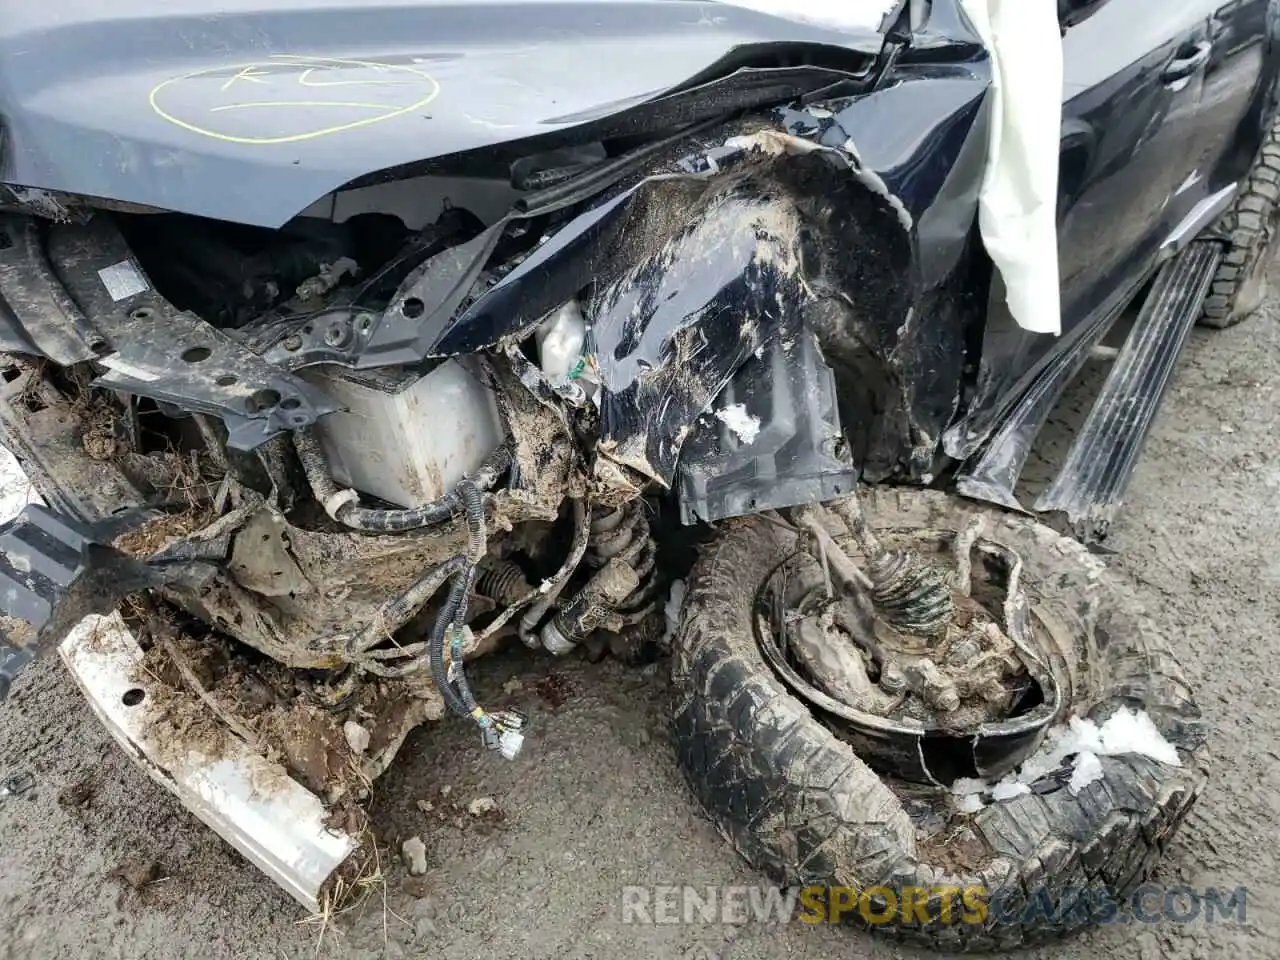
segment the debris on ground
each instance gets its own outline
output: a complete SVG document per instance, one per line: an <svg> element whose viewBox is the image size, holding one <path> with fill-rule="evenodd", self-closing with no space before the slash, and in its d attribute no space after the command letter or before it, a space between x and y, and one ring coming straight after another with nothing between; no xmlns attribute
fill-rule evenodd
<svg viewBox="0 0 1280 960"><path fill-rule="evenodd" d="M369 731L358 723L349 720L344 723L343 728L344 736L353 753L359 755L364 754L370 744L371 736Z"/></svg>
<svg viewBox="0 0 1280 960"><path fill-rule="evenodd" d="M504 694L511 695L522 690L523 686L522 681L517 677L513 677L504 682L502 689Z"/></svg>
<svg viewBox="0 0 1280 960"><path fill-rule="evenodd" d="M424 799L420 799L416 801L416 806L419 811L425 814L430 814L435 810L435 806L431 801Z"/></svg>
<svg viewBox="0 0 1280 960"><path fill-rule="evenodd" d="M493 813L498 810L498 804L492 797L482 796L471 801L467 808L470 815L479 818Z"/></svg>
<svg viewBox="0 0 1280 960"><path fill-rule="evenodd" d="M35 784L34 776L29 773L18 773L0 780L0 799L19 796L33 788Z"/></svg>
<svg viewBox="0 0 1280 960"><path fill-rule="evenodd" d="M1146 712L1122 707L1100 726L1091 720L1073 716L1067 723L1050 730L1037 752L1023 762L1020 768L994 784L981 779L963 778L955 781L951 788L956 807L961 813L976 813L985 806L984 796L989 794L992 802L1006 801L1032 792L1032 784L1052 774L1070 771L1067 787L1073 797L1103 776L1101 756L1140 755L1170 766L1182 766L1176 748L1165 739Z"/></svg>
<svg viewBox="0 0 1280 960"><path fill-rule="evenodd" d="M558 674L552 673L538 680L535 685L535 689L539 696L547 702L553 709L562 706L572 695L574 691L571 683L564 677Z"/></svg>
<svg viewBox="0 0 1280 960"><path fill-rule="evenodd" d="M96 782L90 774L66 786L59 792L57 800L60 806L71 808L77 808L85 806L91 801L97 788Z"/></svg>
<svg viewBox="0 0 1280 960"><path fill-rule="evenodd" d="M108 873L109 877L120 879L135 891L139 891L161 878L160 864L151 858L135 857L127 857Z"/></svg>
<svg viewBox="0 0 1280 960"><path fill-rule="evenodd" d="M426 845L420 836L414 835L403 842L401 849L402 856L410 874L414 876L421 876L427 872Z"/></svg>

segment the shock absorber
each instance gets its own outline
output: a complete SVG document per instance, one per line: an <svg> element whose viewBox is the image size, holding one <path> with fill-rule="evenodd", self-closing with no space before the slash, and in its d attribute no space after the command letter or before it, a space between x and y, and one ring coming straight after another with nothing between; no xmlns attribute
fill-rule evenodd
<svg viewBox="0 0 1280 960"><path fill-rule="evenodd" d="M652 538L643 503L634 502L615 508L598 508L592 517L585 565L596 572L590 581L542 630L540 636L543 647L553 653L563 654L600 627L618 632L641 623L655 610L658 587L656 573L656 546Z"/></svg>
<svg viewBox="0 0 1280 960"><path fill-rule="evenodd" d="M633 625L640 622L653 610L658 584L655 574L656 562L656 544L652 537L644 503L637 500L611 510L607 508L598 509L591 522L591 537L585 561L591 568L600 569L616 558L630 566L635 573L638 581L637 587L621 601L616 611L623 619L625 625Z"/></svg>

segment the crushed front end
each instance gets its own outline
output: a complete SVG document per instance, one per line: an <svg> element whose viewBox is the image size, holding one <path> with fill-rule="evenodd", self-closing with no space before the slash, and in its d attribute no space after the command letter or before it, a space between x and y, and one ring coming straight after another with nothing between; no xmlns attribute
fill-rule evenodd
<svg viewBox="0 0 1280 960"><path fill-rule="evenodd" d="M686 525L840 497L862 479L930 480L941 434L958 408L989 269L973 226L987 136L988 65L972 42L950 40L964 58L864 56L859 69L689 122L678 109L637 108L632 122L586 123L555 140L497 144L342 190L277 230L71 196L14 189L0 223L0 434L44 499L0 534L8 633L0 670L55 645L111 731L194 810L314 909L368 836L360 804L415 725L453 713L476 724L483 744L510 758L522 750L526 718L478 703L467 682L465 661L512 641L560 655L579 647L636 660L661 648L670 572L658 560L661 541ZM274 770L278 791L255 789Z"/></svg>

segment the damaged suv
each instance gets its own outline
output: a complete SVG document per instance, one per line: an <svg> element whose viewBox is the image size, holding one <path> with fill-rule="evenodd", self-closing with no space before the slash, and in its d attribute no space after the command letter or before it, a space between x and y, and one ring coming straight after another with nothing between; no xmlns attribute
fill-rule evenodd
<svg viewBox="0 0 1280 960"><path fill-rule="evenodd" d="M749 862L785 883L1002 890L1126 889L1140 883L1203 786L1201 715L1163 637L1096 557L1191 326L1233 324L1259 304L1280 181L1276 119L1277 3L1261 0L1058 0L848 0L843 6L743 0L331 4L265 0L222 14L206 0L178 0L157 13L134 2L71 11L37 3L0 23L0 435L42 498L0 530L0 691L41 650L56 648L112 735L195 813L312 910L348 890L371 842L361 803L415 725L453 715L508 760L526 750L527 717L477 701L465 665L502 645L673 664L673 740L693 793ZM1055 478L1033 498L1018 482L1034 441L1063 390L1119 324L1129 325L1104 386ZM989 949L1048 939L1088 923L1088 910L950 925L950 904L929 903L930 922L905 914L875 927L949 949Z"/></svg>

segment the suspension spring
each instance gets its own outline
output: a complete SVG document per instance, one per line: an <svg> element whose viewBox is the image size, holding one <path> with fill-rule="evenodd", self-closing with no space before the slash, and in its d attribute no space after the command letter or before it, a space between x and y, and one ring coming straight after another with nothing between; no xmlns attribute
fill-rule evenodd
<svg viewBox="0 0 1280 960"><path fill-rule="evenodd" d="M639 623L653 610L659 586L656 575L656 545L652 537L644 503L639 500L614 508L597 508L591 520L589 546L584 561L593 569L601 569L612 560L617 559L631 566L640 584L620 602L616 611L629 624Z"/></svg>
<svg viewBox="0 0 1280 960"><path fill-rule="evenodd" d="M872 558L867 568L874 586L871 592L876 610L892 625L903 632L927 637L939 634L951 620L954 605L949 584L943 572L916 553L907 551L885 551Z"/></svg>

